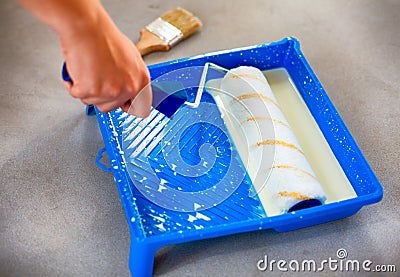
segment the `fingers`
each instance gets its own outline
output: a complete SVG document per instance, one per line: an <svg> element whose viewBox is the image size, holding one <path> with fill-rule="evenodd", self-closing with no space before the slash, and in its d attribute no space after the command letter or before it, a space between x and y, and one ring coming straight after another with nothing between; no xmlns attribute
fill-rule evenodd
<svg viewBox="0 0 400 277"><path fill-rule="evenodd" d="M128 113L129 109L130 108L132 104L132 100L130 99L127 101L122 105L120 107L124 112Z"/></svg>
<svg viewBox="0 0 400 277"><path fill-rule="evenodd" d="M151 107L152 99L152 95L151 91L150 86L146 86L146 88L141 91L134 99L129 99L125 101L113 101L101 103L94 103L100 111L104 113L109 112L113 110L119 106L123 111L135 116L142 118L145 118L149 116Z"/></svg>
<svg viewBox="0 0 400 277"><path fill-rule="evenodd" d="M149 100L147 96L143 95L137 99L139 97L135 97L134 100L129 99L127 100L119 100L105 101L100 98L80 99L83 104L88 105L96 105L99 111L106 113L111 111L119 107L125 112L138 117L144 118L148 116L150 112L151 102L151 95ZM141 95L143 94L138 94Z"/></svg>
<svg viewBox="0 0 400 277"><path fill-rule="evenodd" d="M77 88L70 83L64 82L65 87L70 93L74 97L80 99L83 104L88 105L96 105L99 111L106 113L111 111L119 107L125 112L138 117L145 118L150 114L150 110L152 101L152 95L151 88L150 84L144 87L137 95L132 97L130 93L121 92L117 98L110 96L101 96L105 94L100 93L96 96L91 96L83 97L86 95L93 95L88 93L79 92Z"/></svg>
<svg viewBox="0 0 400 277"><path fill-rule="evenodd" d="M80 99L82 103L88 105L96 105L96 106L100 112L106 113L111 111L119 107L126 106L130 106L131 101L130 99L126 100L127 96L123 97L121 94L121 96L115 99L107 97L106 100L104 98L100 97L92 97Z"/></svg>
<svg viewBox="0 0 400 277"><path fill-rule="evenodd" d="M95 104L99 111L106 113L111 111L117 108L121 105L119 102L113 101L114 102L109 102L101 104Z"/></svg>
<svg viewBox="0 0 400 277"><path fill-rule="evenodd" d="M130 98L127 93L119 92L116 96L107 92L97 91L96 93L92 92L87 92L84 90L79 89L76 85L66 82L64 82L64 85L72 97L80 99L83 104L88 105L95 105L100 111L104 113L109 112L122 105L123 105L128 101L130 106Z"/></svg>

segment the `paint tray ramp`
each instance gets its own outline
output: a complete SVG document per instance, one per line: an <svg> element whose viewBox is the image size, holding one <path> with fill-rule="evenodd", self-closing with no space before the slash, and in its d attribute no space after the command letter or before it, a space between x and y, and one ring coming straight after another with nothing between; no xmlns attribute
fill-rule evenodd
<svg viewBox="0 0 400 277"><path fill-rule="evenodd" d="M192 108L182 105L171 118L154 108L149 118L141 119L127 114L118 109L106 114L96 111L111 166L124 208L131 233L131 248L129 266L133 276L151 276L155 252L162 246L195 240L255 230L272 228L278 231L288 231L346 217L356 213L362 206L380 201L384 192L381 186L314 73L300 50L299 41L290 37L277 42L207 54L150 66L151 79L163 82L179 82L185 89L188 99L194 101L205 64L210 62L229 69L245 65L255 67L263 71L271 86L310 163L327 195L326 204L310 208L281 214L271 213L264 200L262 189L255 188L235 145L228 123L223 117L213 94L213 88L218 89L222 75L216 71L209 75L207 81L211 89L205 89L198 107Z"/></svg>

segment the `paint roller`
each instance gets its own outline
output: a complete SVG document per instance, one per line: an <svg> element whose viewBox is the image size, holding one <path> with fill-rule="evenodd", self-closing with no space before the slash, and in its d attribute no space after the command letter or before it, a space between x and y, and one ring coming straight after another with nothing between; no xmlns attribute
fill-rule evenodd
<svg viewBox="0 0 400 277"><path fill-rule="evenodd" d="M275 215L320 205L326 201L326 195L316 177L306 157L280 107L263 73L256 67L242 66L228 71L220 83L220 90L214 90L213 94L219 104L220 110L231 124L227 125L240 156L247 168L248 173L268 215ZM273 210L266 208L273 206Z"/></svg>

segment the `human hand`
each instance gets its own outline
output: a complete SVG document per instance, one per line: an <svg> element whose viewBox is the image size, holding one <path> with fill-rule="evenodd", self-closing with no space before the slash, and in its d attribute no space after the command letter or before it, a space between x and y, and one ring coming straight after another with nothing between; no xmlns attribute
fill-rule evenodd
<svg viewBox="0 0 400 277"><path fill-rule="evenodd" d="M108 112L119 106L125 111L140 117L145 117L149 114L152 101L152 95L149 83L150 79L149 73L135 45L123 34L119 30L107 13L99 0L18 0L24 6L43 22L56 31L60 38L64 56L69 74L74 83L65 82L66 88L73 97L78 98L85 104L95 104L100 111Z"/></svg>
<svg viewBox="0 0 400 277"><path fill-rule="evenodd" d="M115 26L106 16L105 21L101 21L100 25L96 25L94 29L86 28L79 29L72 32L66 32L66 36L61 36L61 42L69 73L74 83L65 82L66 88L73 97L78 98L85 104L95 104L100 111L107 112L112 110L117 107L121 107L125 111L141 117L145 117L149 114L151 103L151 90L149 85L150 79L148 71L135 45L124 35Z"/></svg>

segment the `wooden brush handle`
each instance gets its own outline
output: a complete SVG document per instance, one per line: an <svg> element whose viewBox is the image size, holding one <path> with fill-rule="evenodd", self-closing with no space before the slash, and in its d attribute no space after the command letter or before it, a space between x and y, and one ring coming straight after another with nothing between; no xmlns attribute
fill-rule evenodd
<svg viewBox="0 0 400 277"><path fill-rule="evenodd" d="M140 31L141 37L139 41L136 45L139 51L142 56L146 55L146 54L158 51L167 51L171 48L169 44L165 42L157 36L155 35L151 32L146 29L143 29Z"/></svg>

